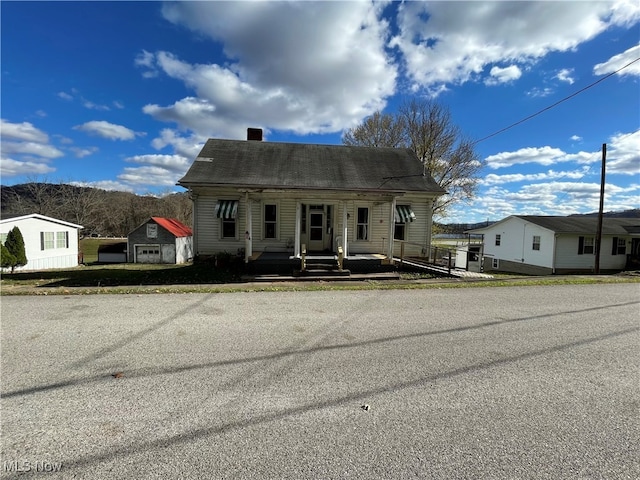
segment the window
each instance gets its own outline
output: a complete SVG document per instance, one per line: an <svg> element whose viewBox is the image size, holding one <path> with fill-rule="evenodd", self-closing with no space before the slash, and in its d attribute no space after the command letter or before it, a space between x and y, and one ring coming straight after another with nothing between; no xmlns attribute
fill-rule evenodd
<svg viewBox="0 0 640 480"><path fill-rule="evenodd" d="M146 227L147 231L147 237L150 238L157 238L157 224L153 223L149 223Z"/></svg>
<svg viewBox="0 0 640 480"><path fill-rule="evenodd" d="M540 241L540 236L535 236L534 234L533 238L532 247L533 250L539 251L540 249L540 245L541 239Z"/></svg>
<svg viewBox="0 0 640 480"><path fill-rule="evenodd" d="M492 261L492 268L494 269L498 269L499 267L499 259L495 258L493 258Z"/></svg>
<svg viewBox="0 0 640 480"><path fill-rule="evenodd" d="M394 239L401 240L406 240L406 224L402 222L396 222L395 224L394 235Z"/></svg>
<svg viewBox="0 0 640 480"><path fill-rule="evenodd" d="M301 234L305 234L307 230L307 205L302 203L301 208Z"/></svg>
<svg viewBox="0 0 640 480"><path fill-rule="evenodd" d="M41 250L55 249L55 237L54 232L41 232Z"/></svg>
<svg viewBox="0 0 640 480"><path fill-rule="evenodd" d="M56 248L69 248L68 236L68 232L64 231L62 232L56 232Z"/></svg>
<svg viewBox="0 0 640 480"><path fill-rule="evenodd" d="M501 234L496 234L495 237L495 246L500 246L501 244Z"/></svg>
<svg viewBox="0 0 640 480"><path fill-rule="evenodd" d="M215 208L215 216L220 219L221 225L221 238L237 238L237 228L236 221L238 206L238 200L219 200Z"/></svg>
<svg viewBox="0 0 640 480"><path fill-rule="evenodd" d="M264 204L264 238L269 239L273 239L277 238L277 206L274 204Z"/></svg>
<svg viewBox="0 0 640 480"><path fill-rule="evenodd" d="M236 238L236 223L235 219L222 219L222 238Z"/></svg>
<svg viewBox="0 0 640 480"><path fill-rule="evenodd" d="M395 220L394 239L402 240L406 240L407 234L407 224L414 221L416 217L410 206L411 205L396 205Z"/></svg>
<svg viewBox="0 0 640 480"><path fill-rule="evenodd" d="M594 254L594 248L595 242L594 237L587 237L581 236L578 238L579 244L578 253L579 255L586 254Z"/></svg>
<svg viewBox="0 0 640 480"><path fill-rule="evenodd" d="M8 235L7 233L3 233L1 234L0 235L0 243L4 244L6 241Z"/></svg>
<svg viewBox="0 0 640 480"><path fill-rule="evenodd" d="M614 237L613 236L612 245L612 255L625 255L626 253L626 242L624 238Z"/></svg>
<svg viewBox="0 0 640 480"><path fill-rule="evenodd" d="M369 213L369 209L366 207L357 207L357 216L356 233L357 233L356 240L368 240Z"/></svg>

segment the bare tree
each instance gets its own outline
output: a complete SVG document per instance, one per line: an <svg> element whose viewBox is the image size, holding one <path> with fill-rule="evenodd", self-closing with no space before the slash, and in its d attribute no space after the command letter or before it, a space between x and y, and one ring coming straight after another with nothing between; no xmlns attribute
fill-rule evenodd
<svg viewBox="0 0 640 480"><path fill-rule="evenodd" d="M474 149L474 143L461 132L458 126L454 124L449 109L436 102L415 99L402 104L395 116L378 112L368 118L360 125L347 131L343 137L343 143L347 145L400 147L411 148L422 163L426 173L433 177L436 182L448 193L439 198L434 208L434 215L445 217L448 209L453 203L471 200L475 195L483 165Z"/></svg>
<svg viewBox="0 0 640 480"><path fill-rule="evenodd" d="M404 118L400 117L395 117L389 114L383 114L379 110L365 120L362 124L347 131L342 138L343 144L353 146L386 147L391 147L395 148L402 147L406 144Z"/></svg>

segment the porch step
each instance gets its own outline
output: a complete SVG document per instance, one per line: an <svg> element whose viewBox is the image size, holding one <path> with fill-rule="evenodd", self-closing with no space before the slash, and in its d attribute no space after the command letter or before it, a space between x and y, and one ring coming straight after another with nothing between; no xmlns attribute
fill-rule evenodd
<svg viewBox="0 0 640 480"><path fill-rule="evenodd" d="M329 268L308 268L302 271L298 270L294 272L293 276L310 276L314 277L337 276L350 276L351 272L347 269L339 270L337 266L331 267ZM314 267L318 267L315 264Z"/></svg>

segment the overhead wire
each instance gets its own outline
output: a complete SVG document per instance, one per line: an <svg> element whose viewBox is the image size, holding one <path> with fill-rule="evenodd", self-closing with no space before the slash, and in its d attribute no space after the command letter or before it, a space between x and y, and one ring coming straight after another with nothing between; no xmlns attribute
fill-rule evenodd
<svg viewBox="0 0 640 480"><path fill-rule="evenodd" d="M622 67L608 74L592 83L548 106L538 111L493 133L471 143L474 145L493 137L529 120L545 112L591 88L612 76L627 68L636 62L640 61L640 56L634 60L628 63Z"/></svg>

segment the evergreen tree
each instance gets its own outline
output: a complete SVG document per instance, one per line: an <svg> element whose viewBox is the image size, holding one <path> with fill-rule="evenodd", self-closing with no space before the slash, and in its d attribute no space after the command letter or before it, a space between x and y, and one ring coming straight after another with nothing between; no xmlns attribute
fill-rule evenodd
<svg viewBox="0 0 640 480"><path fill-rule="evenodd" d="M13 268L15 265L16 259L3 244L0 244L1 256L0 263L0 267L5 268Z"/></svg>
<svg viewBox="0 0 640 480"><path fill-rule="evenodd" d="M11 255L15 256L15 263L10 267L13 274L13 272L15 267L20 267L27 264L27 260L24 241L23 237L18 227L14 227L8 234L5 242L5 246Z"/></svg>

